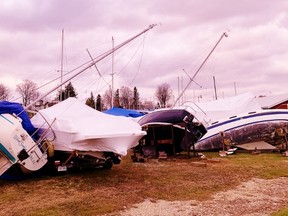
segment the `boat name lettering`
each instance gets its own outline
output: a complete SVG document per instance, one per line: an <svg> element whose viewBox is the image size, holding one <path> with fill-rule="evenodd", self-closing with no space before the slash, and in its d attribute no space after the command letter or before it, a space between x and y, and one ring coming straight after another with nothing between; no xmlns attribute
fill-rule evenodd
<svg viewBox="0 0 288 216"><path fill-rule="evenodd" d="M32 153L31 155L30 153L29 157L34 165L37 161L38 160L34 158Z"/></svg>

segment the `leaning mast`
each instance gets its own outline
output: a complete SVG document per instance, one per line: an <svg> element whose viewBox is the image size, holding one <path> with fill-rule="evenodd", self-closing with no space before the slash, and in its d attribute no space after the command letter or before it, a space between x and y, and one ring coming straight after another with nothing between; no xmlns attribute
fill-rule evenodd
<svg viewBox="0 0 288 216"><path fill-rule="evenodd" d="M150 30L156 26L156 24L151 24L150 26L145 29L141 32L137 34L129 39L123 42L112 49L97 57L93 59L91 63L86 66L78 72L72 76L68 79L64 81L60 84L53 88L48 92L41 97L31 103L24 108L25 110L29 108L31 106L35 105L36 103L50 94L61 86L65 84L74 78L87 70L113 53L124 46L140 36Z"/></svg>
<svg viewBox="0 0 288 216"><path fill-rule="evenodd" d="M225 37L223 36L228 37L228 34L225 32L224 32L213 48L209 53L205 59L196 72L192 78L190 78L190 80L186 87L184 89L178 97L174 103L173 107L174 106L175 106L179 100L185 92L190 85L194 80L194 79L199 72L202 68L208 59L216 48L220 42L220 41Z"/></svg>

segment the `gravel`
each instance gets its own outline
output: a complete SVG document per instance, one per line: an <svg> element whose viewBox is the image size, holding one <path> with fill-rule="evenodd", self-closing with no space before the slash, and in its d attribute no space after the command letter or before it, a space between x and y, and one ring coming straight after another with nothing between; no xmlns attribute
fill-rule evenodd
<svg viewBox="0 0 288 216"><path fill-rule="evenodd" d="M234 189L220 192L212 196L209 200L203 201L192 200L186 201L171 201L147 199L144 202L136 204L131 208L119 212L115 212L110 215L127 216L174 216L178 215L185 216L198 216L202 215L209 216L218 216L216 215L227 216L239 215L244 216L258 216L269 215L273 212L280 210L281 208L288 207L288 201L287 197L288 191L288 178L282 177L280 178L267 180L255 178L236 186Z"/></svg>

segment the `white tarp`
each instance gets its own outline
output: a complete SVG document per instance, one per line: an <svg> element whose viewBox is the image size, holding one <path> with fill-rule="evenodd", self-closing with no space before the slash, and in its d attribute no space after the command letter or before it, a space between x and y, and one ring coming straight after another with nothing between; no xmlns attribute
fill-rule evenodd
<svg viewBox="0 0 288 216"><path fill-rule="evenodd" d="M48 125L43 126L45 120L50 124L52 124L52 128L56 135L54 143L55 150L70 150L112 152L122 155L127 155L127 150L137 145L139 140L147 133L142 130L140 125L129 118L121 116L114 116L100 112L84 104L83 102L79 102L76 98L69 98L51 107L39 111L31 120L32 124L36 127L48 128Z"/></svg>
<svg viewBox="0 0 288 216"><path fill-rule="evenodd" d="M221 99L216 100L208 102L197 102L199 103L186 102L183 106L187 107L187 110L194 114L197 119L202 122L212 123L221 119L229 117L242 113L249 112L261 109L261 107L258 102L254 95L250 93L246 93L232 97Z"/></svg>

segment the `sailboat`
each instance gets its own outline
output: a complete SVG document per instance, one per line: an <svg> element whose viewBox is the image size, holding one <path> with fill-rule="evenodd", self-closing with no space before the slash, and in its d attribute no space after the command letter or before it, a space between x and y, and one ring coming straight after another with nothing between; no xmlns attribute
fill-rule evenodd
<svg viewBox="0 0 288 216"><path fill-rule="evenodd" d="M247 92L236 96L228 97L208 102L197 102L199 103L186 102L183 106L191 107L191 109L195 110L195 115L199 118L201 122L205 122L207 132L194 146L196 151L209 151L235 149L255 150L255 149L268 151L285 150L287 147L288 109L262 109L256 97L251 93Z"/></svg>
<svg viewBox="0 0 288 216"><path fill-rule="evenodd" d="M202 63L192 78L191 76L189 82L175 101L173 107L168 109L162 109L156 110L145 115L137 122L147 131L147 135L143 139L139 146L134 149L134 155L133 160L138 160L137 153L146 157L159 157L172 155L176 156L176 153L183 151L190 151L190 147L194 151L194 146L207 132L204 124L200 121L199 121L194 109L189 106L186 107L182 106L176 106L177 103L202 68L218 45L224 37L228 37L228 34L224 32Z"/></svg>

